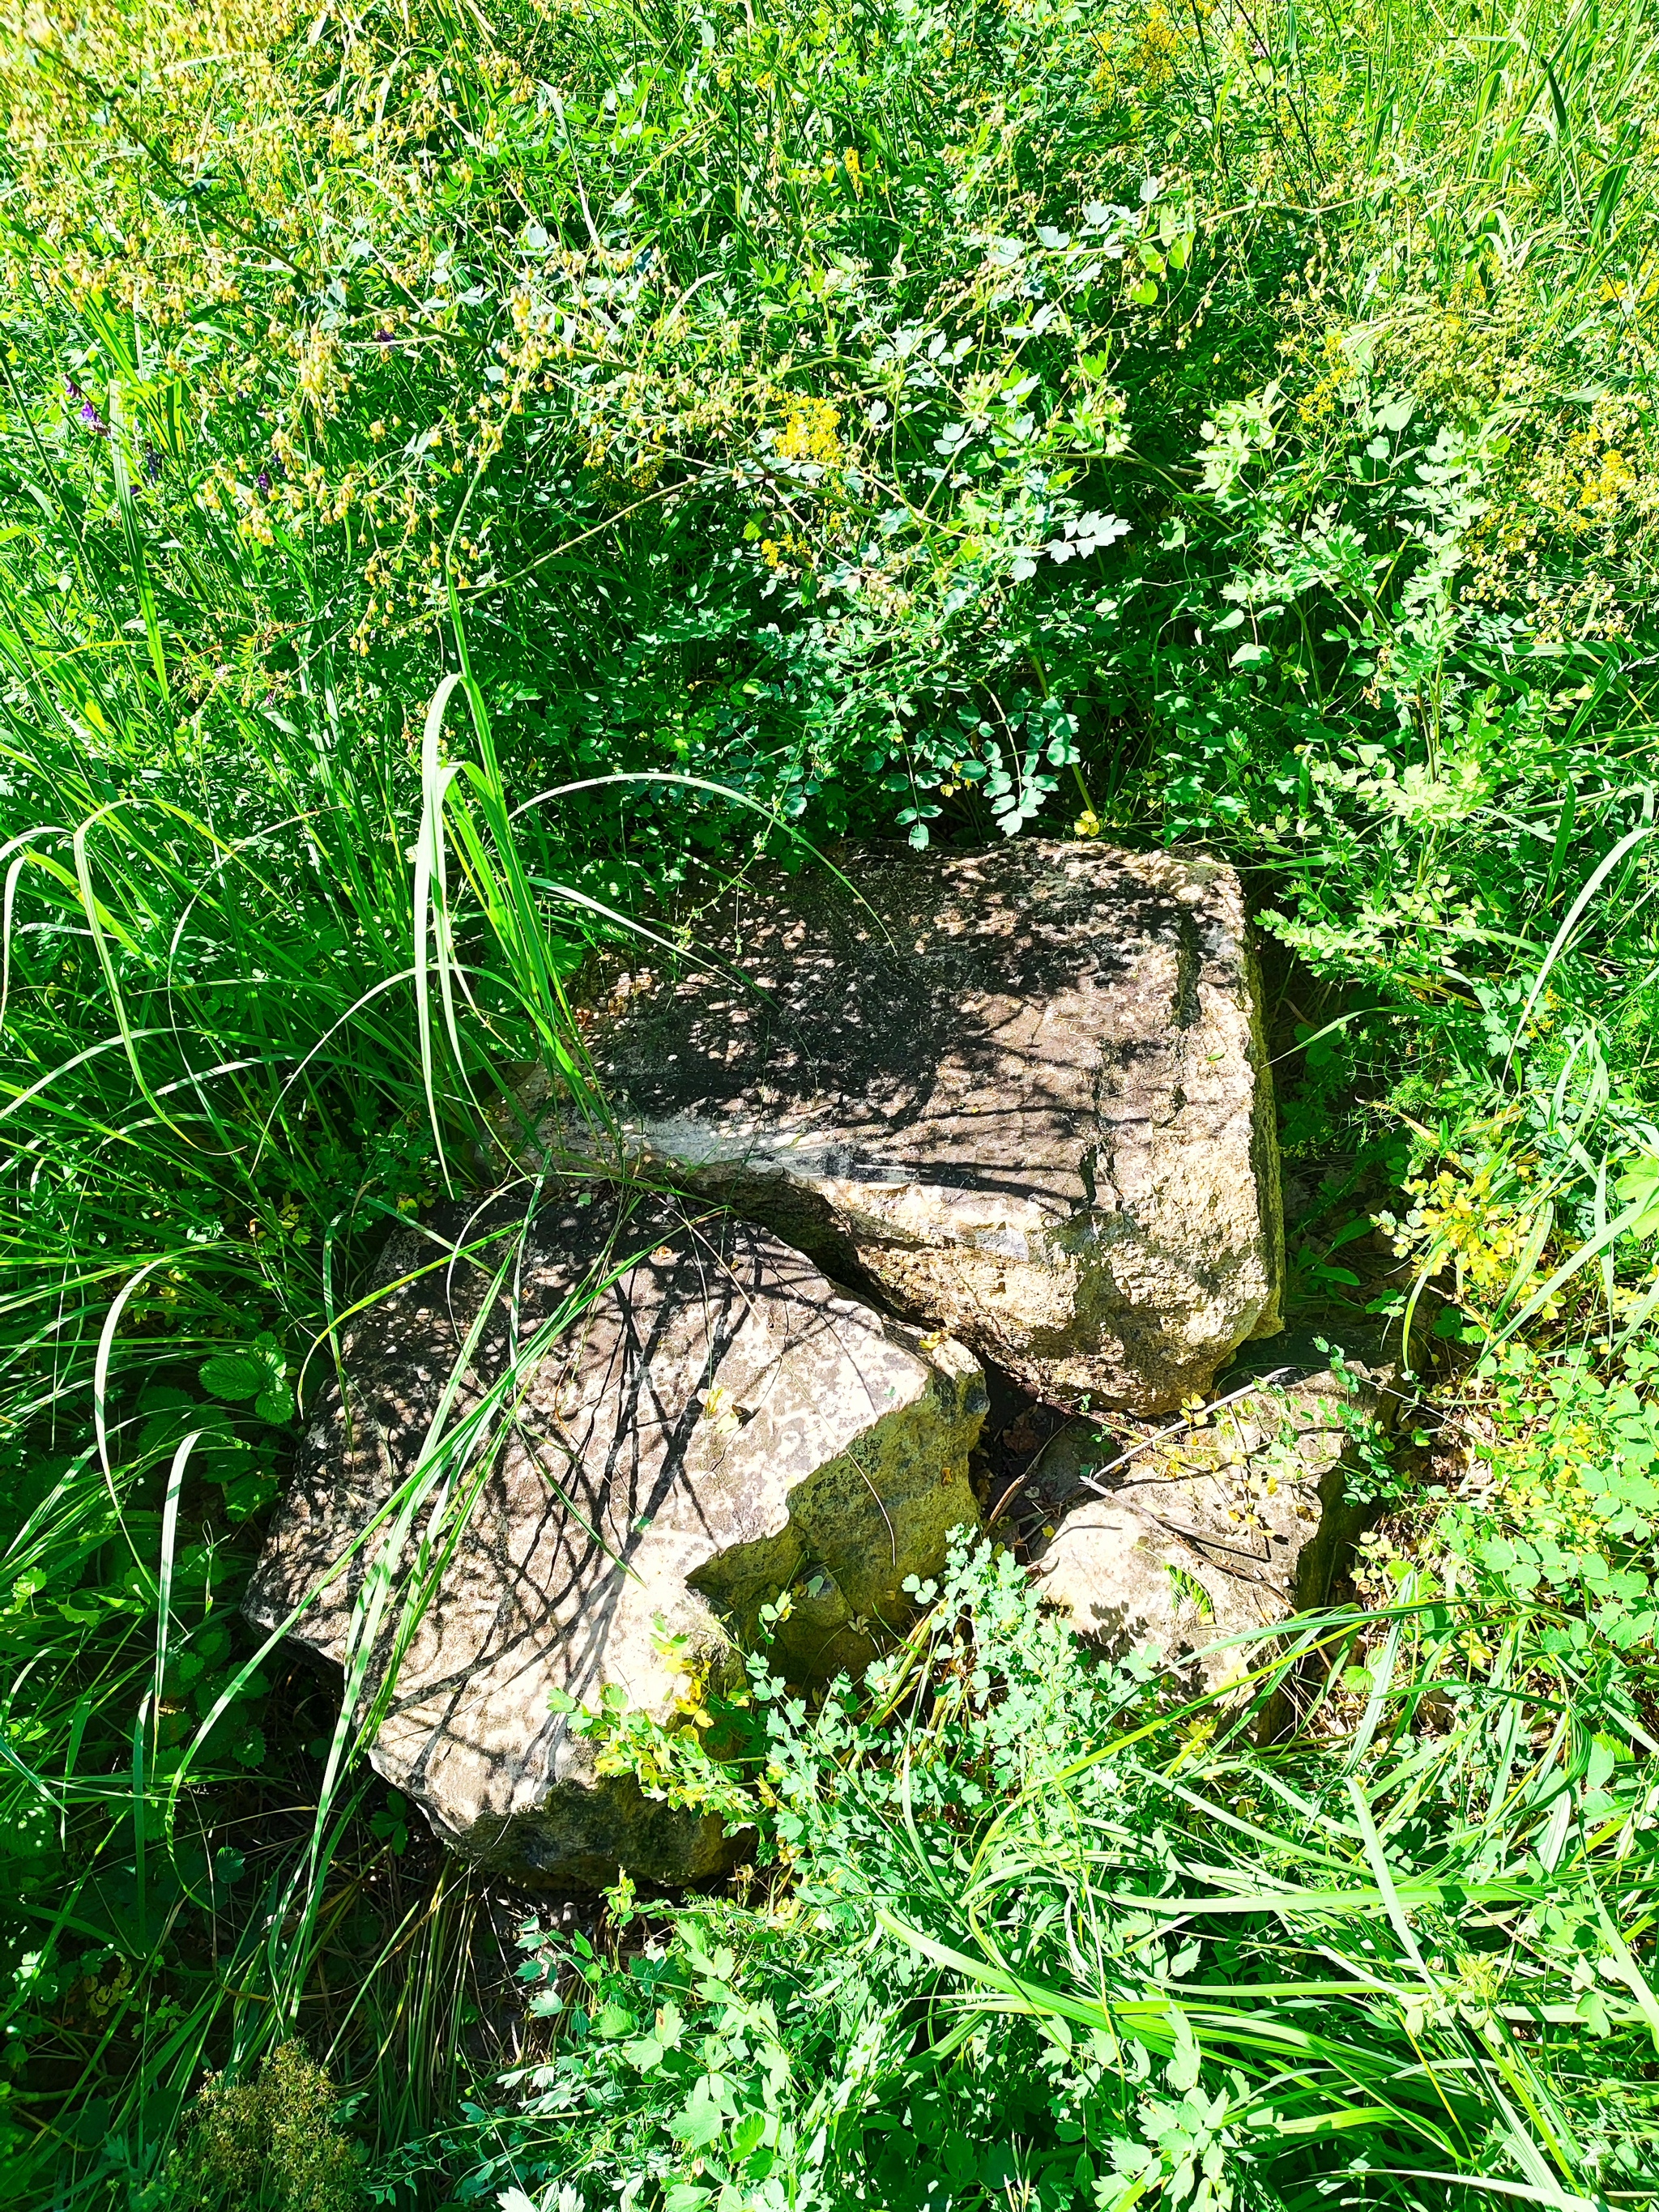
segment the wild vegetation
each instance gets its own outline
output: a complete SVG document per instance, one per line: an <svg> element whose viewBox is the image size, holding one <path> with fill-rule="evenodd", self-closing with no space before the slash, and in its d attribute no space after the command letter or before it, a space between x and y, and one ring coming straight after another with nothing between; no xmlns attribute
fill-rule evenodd
<svg viewBox="0 0 1659 2212"><path fill-rule="evenodd" d="M0 205L0 1115L5 1212L0 2145L9 2203L60 2206L878 2207L1611 2207L1659 2197L1655 1910L1659 1146L1654 861L1659 352L1653 9L1601 4L988 0L369 0L367 6L8 0ZM726 1758L611 1720L607 1754L754 1832L747 1884L672 1909L615 1893L603 1928L516 1913L429 1844L361 1759L362 1729L235 1612L264 1512L386 1224L504 1166L493 1109L531 1062L585 1079L571 982L587 949L643 927L675 943L738 870L807 865L843 837L960 845L1016 833L1203 843L1243 868L1273 957L1297 1312L1436 1316L1418 1404L1345 1607L1254 1651L1249 1700L1194 1704L1147 1665L1090 1662L1042 1615L1008 1556L961 1548L904 1646L811 1712L755 1661Z"/></svg>

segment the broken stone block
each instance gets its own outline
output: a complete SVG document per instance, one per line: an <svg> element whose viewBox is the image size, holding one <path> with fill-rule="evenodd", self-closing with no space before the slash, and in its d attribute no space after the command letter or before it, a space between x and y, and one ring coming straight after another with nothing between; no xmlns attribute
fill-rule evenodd
<svg viewBox="0 0 1659 2212"><path fill-rule="evenodd" d="M422 1807L437 1834L475 1860L529 1883L573 1890L611 1881L620 1867L659 1884L696 1881L731 1861L720 1826L646 1799L631 1778L599 1772L592 1745L551 1703L621 1700L663 1721L696 1709L710 1680L738 1672L730 1638L751 1635L763 1602L793 1593L781 1666L805 1677L869 1655L872 1633L906 1624L905 1578L937 1571L951 1528L978 1521L967 1467L988 1401L979 1366L958 1344L878 1316L763 1229L597 1187L543 1206L526 1233L522 1204L447 1209L392 1242L379 1273L383 1296L344 1332L340 1389L325 1399L244 1601L251 1620L270 1631L314 1593L290 1634L331 1660L350 1664L354 1609L393 1526L393 1498L418 1499L392 1566L400 1592L424 1582L425 1602L409 1608L395 1593L374 1637L360 1695L386 1699L370 1756L380 1773Z"/></svg>
<svg viewBox="0 0 1659 2212"><path fill-rule="evenodd" d="M1277 1329L1282 1255L1278 1155L1257 975L1237 875L1212 860L1025 839L963 856L871 852L849 863L853 888L823 872L741 893L701 926L697 941L750 981L691 964L676 979L627 975L594 1012L590 1041L622 1127L600 1138L558 1107L540 1125L544 1145L602 1155L608 1141L773 1228L840 1279L868 1284L885 1304L947 1330L1042 1398L1157 1412L1201 1390L1239 1344Z"/></svg>
<svg viewBox="0 0 1659 2212"><path fill-rule="evenodd" d="M1322 1606L1387 1473L1384 1448L1401 1405L1395 1362L1375 1339L1357 1341L1335 1361L1305 1340L1287 1344L1260 1380L1236 1383L1201 1419L1132 1452L1130 1443L1076 1421L1050 1441L1032 1475L1039 1499L1077 1498L1092 1481L1107 1490L1066 1510L1036 1558L1042 1591L1083 1636L1117 1651L1152 1645L1168 1661ZM1208 1687L1218 1687L1258 1662L1246 1645L1206 1656L1199 1669Z"/></svg>

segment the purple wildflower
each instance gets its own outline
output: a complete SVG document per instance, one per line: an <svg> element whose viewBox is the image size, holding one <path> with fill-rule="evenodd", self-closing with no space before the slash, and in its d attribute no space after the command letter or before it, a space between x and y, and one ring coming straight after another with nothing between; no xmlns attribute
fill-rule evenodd
<svg viewBox="0 0 1659 2212"><path fill-rule="evenodd" d="M262 469L255 480L261 495L269 495L271 489L271 479L268 472Z"/></svg>
<svg viewBox="0 0 1659 2212"><path fill-rule="evenodd" d="M74 378L66 376L65 380L66 396L72 400L82 398L83 395L82 388Z"/></svg>
<svg viewBox="0 0 1659 2212"><path fill-rule="evenodd" d="M384 348L391 346L395 342L393 331L387 327L382 326L374 332L374 342Z"/></svg>
<svg viewBox="0 0 1659 2212"><path fill-rule="evenodd" d="M146 476L152 483L159 481L163 472L163 465L161 454L153 445L147 444L144 449L143 464Z"/></svg>
<svg viewBox="0 0 1659 2212"><path fill-rule="evenodd" d="M80 419L99 435L108 435L108 426L105 423L94 403L89 399L85 401L80 410Z"/></svg>

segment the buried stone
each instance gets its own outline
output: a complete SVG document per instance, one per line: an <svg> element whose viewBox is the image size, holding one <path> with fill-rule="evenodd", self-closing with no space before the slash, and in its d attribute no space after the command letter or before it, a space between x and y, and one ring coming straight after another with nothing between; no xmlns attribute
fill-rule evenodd
<svg viewBox="0 0 1659 2212"><path fill-rule="evenodd" d="M775 1655L783 1673L807 1681L867 1661L876 1636L906 1622L905 1579L938 1570L951 1529L978 1520L967 1468L988 1401L980 1368L962 1346L873 1314L763 1230L599 1186L543 1207L525 1236L523 1207L447 1208L388 1248L378 1301L344 1334L343 1376L308 1431L298 1475L266 1541L244 1608L269 1631L304 1606L289 1634L351 1671L360 1713L380 1707L369 1756L379 1772L421 1806L438 1835L476 1861L535 1886L580 1890L630 1874L669 1885L715 1874L734 1856L720 1825L646 1798L632 1778L599 1771L591 1741L571 1729L568 1708L624 1704L665 1723L697 1710L709 1684L741 1673L732 1640L752 1636L762 1604L792 1593ZM374 1624L375 1560L390 1552L391 1595Z"/></svg>
<svg viewBox="0 0 1659 2212"><path fill-rule="evenodd" d="M1024 839L994 853L859 855L855 887L821 873L733 895L699 934L726 969L625 976L592 1011L591 1047L620 1127L599 1135L532 1087L519 1094L520 1115L556 1153L643 1159L779 1232L840 1279L863 1282L891 1308L947 1330L1040 1398L1154 1413L1201 1390L1240 1343L1277 1329L1282 1247L1277 1146L1255 970L1237 877L1209 860Z"/></svg>
<svg viewBox="0 0 1659 2212"><path fill-rule="evenodd" d="M1047 1444L1026 1485L1057 1522L1035 1549L1040 1590L1085 1638L1116 1652L1140 1649L1179 1668L1190 1664L1206 1687L1219 1688L1261 1662L1258 1632L1324 1605L1356 1538L1374 1516L1378 1487L1389 1479L1384 1451L1401 1411L1400 1362L1375 1332L1333 1353L1309 1338L1284 1339L1251 1360L1267 1371L1235 1381L1214 1407L1200 1411L1178 1432L1129 1449L1084 1421L1070 1424Z"/></svg>

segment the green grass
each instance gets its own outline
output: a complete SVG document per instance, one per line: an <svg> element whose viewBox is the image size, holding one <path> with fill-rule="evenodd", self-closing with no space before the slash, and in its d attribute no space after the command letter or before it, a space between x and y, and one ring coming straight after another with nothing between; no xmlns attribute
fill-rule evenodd
<svg viewBox="0 0 1659 2212"><path fill-rule="evenodd" d="M1651 9L1147 6L379 6L351 17L236 5L8 10L0 61L0 1129L4 1162L0 1951L9 2048L0 2127L9 2198L43 2205L182 2205L303 2044L365 2160L326 2182L410 2207L519 2186L690 2212L718 2166L738 2202L1310 2204L1462 2205L1473 2187L1553 2205L1646 2201L1655 2078L1649 1856L1654 1678L1654 809L1656 386ZM1442 1359L1347 1620L1294 1661L1302 1718L1283 1741L1066 1657L989 1566L927 1618L899 1685L780 1725L776 1868L622 1954L564 1961L624 2011L640 1978L677 1989L696 2065L519 2017L497 1910L408 1824L360 1759L362 1727L235 1614L266 1510L388 1224L507 1170L495 1109L532 1063L586 1087L570 981L588 946L643 926L680 945L729 878L867 836L947 844L1070 833L1216 847L1243 868L1273 954L1297 1289L1309 1315L1436 1291ZM640 1740L629 1754L751 1808L757 1782ZM728 2060L750 2102L702 2139L676 2116ZM1121 1892L1184 1900L1180 1946L1119 1925ZM471 1431L436 1438L394 1513L477 1448ZM1379 1214L1409 1262L1402 1287L1363 1255ZM917 2136L934 2196L882 2163ZM530 2033L552 2072L499 2090ZM312 2182L284 2166L258 2186L296 2208ZM1040 1691L1048 1734L1004 1741Z"/></svg>
<svg viewBox="0 0 1659 2212"><path fill-rule="evenodd" d="M1551 1660L1547 1620L1518 1613L1494 1640L1479 1611L1420 1596L1370 1620L1310 1618L1291 1649L1258 1649L1248 1695L1184 1705L1143 1668L1090 1667L1012 1562L963 1549L906 1652L806 1719L758 1659L751 1665L753 1753L726 1769L789 1878L760 1904L690 1904L632 1956L614 1961L526 1927L522 1945L546 1979L556 2039L514 2133L520 2173L580 2179L599 2199L649 2173L686 2212L730 2186L742 2201L899 2203L1008 2198L1018 2204L1317 2204L1438 2205L1455 2181L1556 2205L1645 2199L1655 2100L1652 2032L1659 2008L1626 1941L1645 1921L1652 1879L1644 1826L1652 1784L1631 1756L1601 1653L1565 1646ZM1264 1752L1260 1732L1287 1693L1301 1709L1296 1737Z"/></svg>

